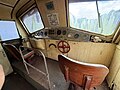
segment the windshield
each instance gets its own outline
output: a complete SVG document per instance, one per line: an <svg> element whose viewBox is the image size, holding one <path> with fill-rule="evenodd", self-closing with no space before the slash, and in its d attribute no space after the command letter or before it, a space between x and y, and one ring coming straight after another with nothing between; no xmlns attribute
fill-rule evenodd
<svg viewBox="0 0 120 90"><path fill-rule="evenodd" d="M103 0L105 1L100 0L96 1L92 0L93 1L87 1L83 2L83 0L79 0L79 2L75 2L76 0L75 1L71 0L68 1L70 1L69 4L69 9L70 23L70 27L71 27L84 30L87 31L96 33L104 35L110 35L115 31L117 27L120 22L120 0Z"/></svg>

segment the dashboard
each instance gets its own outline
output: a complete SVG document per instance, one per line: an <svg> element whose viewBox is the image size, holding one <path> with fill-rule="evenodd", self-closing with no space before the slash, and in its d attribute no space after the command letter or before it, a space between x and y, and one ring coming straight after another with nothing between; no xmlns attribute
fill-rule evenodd
<svg viewBox="0 0 120 90"><path fill-rule="evenodd" d="M78 41L83 41L87 42L90 41L91 37L91 35L89 33L78 30L76 30L69 28L64 27L61 27L57 28L49 28L41 30L38 31L33 33L32 36L33 37L38 38L36 39L43 38L48 38L58 40L63 40Z"/></svg>

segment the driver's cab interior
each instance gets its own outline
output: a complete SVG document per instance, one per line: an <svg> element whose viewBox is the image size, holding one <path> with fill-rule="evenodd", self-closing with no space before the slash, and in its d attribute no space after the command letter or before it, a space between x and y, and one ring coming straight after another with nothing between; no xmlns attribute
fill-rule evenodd
<svg viewBox="0 0 120 90"><path fill-rule="evenodd" d="M120 90L120 28L120 0L0 0L0 90Z"/></svg>

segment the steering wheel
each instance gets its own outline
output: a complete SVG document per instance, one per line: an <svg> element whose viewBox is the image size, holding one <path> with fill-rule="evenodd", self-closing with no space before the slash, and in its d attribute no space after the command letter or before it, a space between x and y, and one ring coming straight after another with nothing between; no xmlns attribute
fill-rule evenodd
<svg viewBox="0 0 120 90"><path fill-rule="evenodd" d="M68 42L61 40L60 42L59 40L58 46L57 44L58 50L62 53L68 53L70 50L70 44L69 46Z"/></svg>

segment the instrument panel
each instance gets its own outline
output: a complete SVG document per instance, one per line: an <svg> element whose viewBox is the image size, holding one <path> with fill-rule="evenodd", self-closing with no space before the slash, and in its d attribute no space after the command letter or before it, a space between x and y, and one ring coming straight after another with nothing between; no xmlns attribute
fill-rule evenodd
<svg viewBox="0 0 120 90"><path fill-rule="evenodd" d="M32 34L33 37L38 38L49 38L59 40L64 40L79 41L83 41L87 42L90 41L90 37L91 35L87 33L80 31L67 28L62 28L64 27L60 28L53 28L40 30Z"/></svg>

